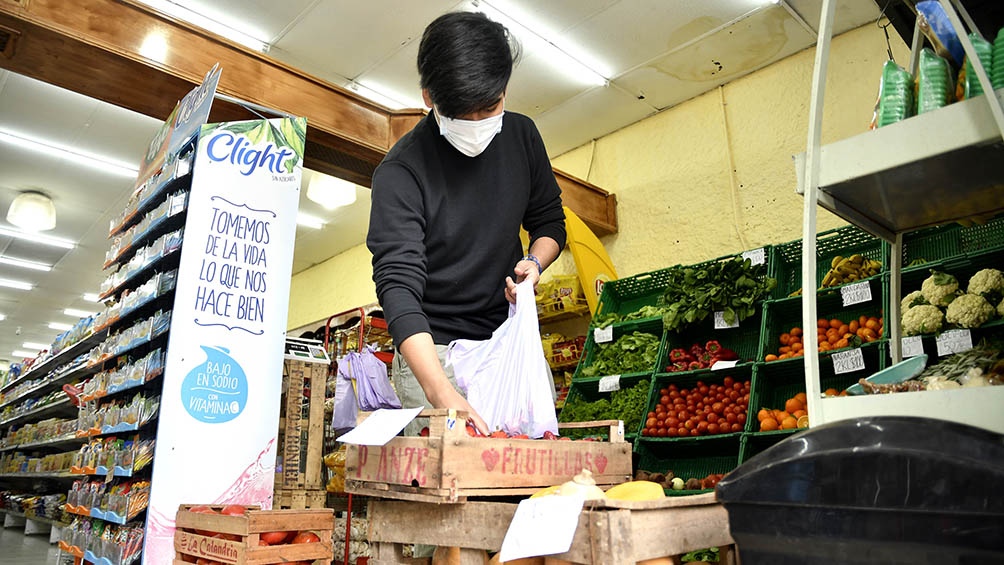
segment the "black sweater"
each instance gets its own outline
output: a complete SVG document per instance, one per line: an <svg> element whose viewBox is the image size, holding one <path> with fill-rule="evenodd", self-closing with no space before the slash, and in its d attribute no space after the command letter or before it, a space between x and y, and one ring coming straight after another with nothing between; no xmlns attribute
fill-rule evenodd
<svg viewBox="0 0 1004 565"><path fill-rule="evenodd" d="M441 134L432 112L396 143L373 174L370 225L366 243L373 256L373 279L395 346L415 333L430 332L436 344L445 344L457 338L484 340L507 318L508 308L504 294L505 280L523 254L518 231L521 225L530 233L531 243L543 235L554 239L561 249L565 243L564 215L558 187L542 140L530 117L506 111L501 131L482 154L472 158L458 152Z"/></svg>

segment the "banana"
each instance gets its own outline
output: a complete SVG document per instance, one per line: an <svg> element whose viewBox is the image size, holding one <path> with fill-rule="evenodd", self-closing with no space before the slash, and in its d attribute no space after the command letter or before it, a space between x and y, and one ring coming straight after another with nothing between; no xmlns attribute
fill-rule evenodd
<svg viewBox="0 0 1004 565"><path fill-rule="evenodd" d="M836 268L838 264L840 264L842 260L843 262L843 257L839 255L833 257L831 261L831 268Z"/></svg>
<svg viewBox="0 0 1004 565"><path fill-rule="evenodd" d="M862 264L864 258L859 254L855 254L850 257L850 262L855 264L858 265Z"/></svg>

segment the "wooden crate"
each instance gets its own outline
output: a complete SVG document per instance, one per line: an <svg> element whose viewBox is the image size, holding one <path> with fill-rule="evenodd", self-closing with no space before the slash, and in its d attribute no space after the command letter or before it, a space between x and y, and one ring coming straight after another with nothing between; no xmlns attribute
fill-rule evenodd
<svg viewBox="0 0 1004 565"><path fill-rule="evenodd" d="M582 510L569 552L547 557L577 564L632 565L641 560L669 557L678 563L678 556L706 547L720 547L720 564L734 563L734 543L729 532L727 511L716 501L713 493L683 497L670 497L654 501L588 501ZM464 504L449 505L401 501L371 500L368 509L369 528L368 539L371 550L370 565L409 563L415 565L429 562L421 559L406 559L401 556L402 545L418 543L438 546L437 555L445 548L452 548L454 562L484 564L484 551L499 551L518 504L494 502L468 502Z"/></svg>
<svg viewBox="0 0 1004 565"><path fill-rule="evenodd" d="M176 554L173 564L178 565L195 561L191 558L204 558L227 564L244 565L257 565L276 564L300 561L320 565L328 565L333 558L332 533L334 524L333 511L329 509L295 510L261 510L251 506L243 516L236 516L202 513L194 513L188 510L194 505L181 505L176 516L175 547ZM318 535L320 542L307 544L286 544L267 546L259 546L260 534L275 531L311 531ZM228 534L231 539L215 538L215 534ZM210 506L218 512L223 506Z"/></svg>
<svg viewBox="0 0 1004 565"><path fill-rule="evenodd" d="M280 422L279 437L281 441L279 451L282 455L282 473L276 472L275 491L303 489L324 491L325 481L323 469L324 411L325 389L328 367L327 363L318 363L287 359L284 363L283 388L285 395ZM305 383L309 388L309 395L304 393Z"/></svg>
<svg viewBox="0 0 1004 565"><path fill-rule="evenodd" d="M346 492L380 497L429 502L463 502L470 496L505 496L531 494L539 488L565 482L585 468L591 471L596 482L601 485L618 484L629 479L632 472L631 445L624 441L623 428L618 421L564 423L560 427L609 427L609 441L569 441L471 437L465 430L466 413L447 410L426 410L420 415L430 417L429 437L396 437L383 446L348 445L346 456Z"/></svg>
<svg viewBox="0 0 1004 565"><path fill-rule="evenodd" d="M283 489L274 491L273 502L273 507L277 509L305 509L326 508L327 493L325 490L307 489Z"/></svg>

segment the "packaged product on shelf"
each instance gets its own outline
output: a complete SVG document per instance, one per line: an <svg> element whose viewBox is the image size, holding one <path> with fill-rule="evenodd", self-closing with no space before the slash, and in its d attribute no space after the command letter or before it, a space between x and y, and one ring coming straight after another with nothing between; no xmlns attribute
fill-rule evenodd
<svg viewBox="0 0 1004 565"><path fill-rule="evenodd" d="M914 108L913 99L913 76L891 59L886 61L883 67L878 99L876 103L875 112L869 128L873 129L883 127L910 117Z"/></svg>
<svg viewBox="0 0 1004 565"><path fill-rule="evenodd" d="M972 63L967 57L964 74L960 72L960 81L963 85L963 99L969 99L980 95L984 92ZM992 67L993 45L977 33L970 33L969 37L984 69L989 74Z"/></svg>
<svg viewBox="0 0 1004 565"><path fill-rule="evenodd" d="M994 90L1004 88L1004 27L998 33L993 43L992 56L992 67L990 71L992 85Z"/></svg>
<svg viewBox="0 0 1004 565"><path fill-rule="evenodd" d="M916 84L917 98L917 115L945 106L950 103L953 97L953 83L950 66L946 60L935 53L932 49L926 47L921 50Z"/></svg>
<svg viewBox="0 0 1004 565"><path fill-rule="evenodd" d="M917 16L917 23L921 31L934 47L937 54L950 60L954 65L959 66L963 63L965 53L960 40L943 8L937 0L924 0L916 4Z"/></svg>

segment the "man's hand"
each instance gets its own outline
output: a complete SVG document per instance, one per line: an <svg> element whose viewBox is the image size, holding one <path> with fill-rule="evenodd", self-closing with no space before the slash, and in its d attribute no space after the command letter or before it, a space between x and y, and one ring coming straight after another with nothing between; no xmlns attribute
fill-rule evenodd
<svg viewBox="0 0 1004 565"><path fill-rule="evenodd" d="M439 390L427 392L427 397L431 404L436 408L454 409L465 411L469 414L469 418L483 435L489 435L491 432L488 425L474 409L466 399L451 386L447 386Z"/></svg>
<svg viewBox="0 0 1004 565"><path fill-rule="evenodd" d="M513 272L516 277L515 280L511 277L506 277L506 287L505 292L506 298L510 303L515 304L516 300L516 285L528 279L533 281L533 285L535 293L540 279L540 273L536 265L533 261L524 259L519 261L514 268Z"/></svg>

